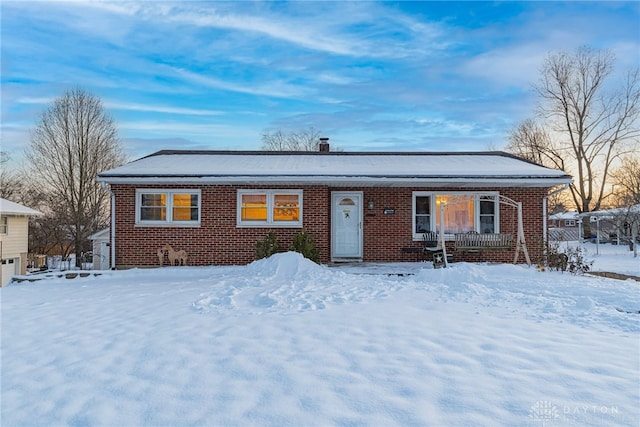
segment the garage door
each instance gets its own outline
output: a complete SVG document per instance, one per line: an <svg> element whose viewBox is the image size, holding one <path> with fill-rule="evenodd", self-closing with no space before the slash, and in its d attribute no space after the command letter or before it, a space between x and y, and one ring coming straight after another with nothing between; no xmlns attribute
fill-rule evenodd
<svg viewBox="0 0 640 427"><path fill-rule="evenodd" d="M2 286L7 285L11 279L17 272L17 267L19 264L17 260L12 258L13 259L2 259Z"/></svg>

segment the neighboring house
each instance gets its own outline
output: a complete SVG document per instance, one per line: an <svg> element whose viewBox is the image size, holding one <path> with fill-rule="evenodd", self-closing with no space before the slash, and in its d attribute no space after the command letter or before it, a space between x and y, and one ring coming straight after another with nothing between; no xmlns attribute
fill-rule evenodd
<svg viewBox="0 0 640 427"><path fill-rule="evenodd" d="M406 153L328 152L328 144L321 142L321 152L214 151L160 151L112 170L100 173L98 180L108 184L112 195L112 266L118 268L158 265L161 245L170 244L174 250L186 250L188 265L224 265L248 263L255 259L256 242L264 239L269 231L275 231L282 248L288 248L294 235L304 230L314 239L323 263L347 261L385 262L403 260L403 248L421 246L424 233L440 230L443 223L447 248L454 252L454 235L462 233L517 233L517 208L502 202L513 201L522 203L524 233L532 259L540 258L545 234L546 198L551 188L570 183L572 179L563 172L542 167L503 152L445 153L410 152ZM454 260L514 262L515 237L508 248L454 253Z"/></svg>
<svg viewBox="0 0 640 427"><path fill-rule="evenodd" d="M585 236L585 238L590 238L595 241L618 243L622 241L629 241L640 234L640 204L630 206L589 212L578 215L582 221L590 221L591 225L591 236Z"/></svg>
<svg viewBox="0 0 640 427"><path fill-rule="evenodd" d="M580 218L577 211L567 211L554 214L549 216L549 239L553 241L574 241L579 240L580 231L578 226L580 222Z"/></svg>
<svg viewBox="0 0 640 427"><path fill-rule="evenodd" d="M37 216L42 215L40 212L2 198L0 198L0 256L2 264L2 273L0 286L5 286L11 279L13 275L26 274L28 247L28 220L30 216Z"/></svg>
<svg viewBox="0 0 640 427"><path fill-rule="evenodd" d="M567 211L565 212L561 212L556 214L550 215L549 220L549 226L555 228L577 228L578 225L579 215L577 211Z"/></svg>
<svg viewBox="0 0 640 427"><path fill-rule="evenodd" d="M106 270L110 269L110 229L107 228L94 233L87 238L92 241L92 248L93 270Z"/></svg>

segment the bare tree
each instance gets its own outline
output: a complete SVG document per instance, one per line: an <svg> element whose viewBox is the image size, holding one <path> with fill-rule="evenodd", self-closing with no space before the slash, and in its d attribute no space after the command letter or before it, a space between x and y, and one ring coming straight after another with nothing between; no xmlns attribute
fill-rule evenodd
<svg viewBox="0 0 640 427"><path fill-rule="evenodd" d="M104 110L100 99L79 88L67 92L55 101L42 115L31 135L31 143L25 155L31 167L31 178L45 192L51 216L64 225L64 233L72 240L76 257L76 266L81 266L81 254L87 241L88 236L108 223L109 212L108 203L109 199L107 191L96 181L97 174L104 170L116 167L124 163L125 159L113 120Z"/></svg>
<svg viewBox="0 0 640 427"><path fill-rule="evenodd" d="M268 151L318 151L319 138L321 133L313 127L299 131L283 132L282 130L278 130L271 133L267 132L263 133L262 138L262 149Z"/></svg>
<svg viewBox="0 0 640 427"><path fill-rule="evenodd" d="M509 136L509 141L506 150L520 157L535 163L552 168L565 170L565 165L564 158L553 151L551 139L546 129L535 120L530 118L522 122L512 130Z"/></svg>
<svg viewBox="0 0 640 427"><path fill-rule="evenodd" d="M552 141L546 129L533 119L530 118L525 120L512 130L509 136L509 141L506 150L522 158L534 163L555 169L565 170L566 166L564 157L560 156L553 150ZM549 213L556 213L566 211L566 206L571 204L567 197L567 193L563 191L552 195L548 200L548 209Z"/></svg>
<svg viewBox="0 0 640 427"><path fill-rule="evenodd" d="M640 152L632 155L628 155L623 158L620 166L611 173L612 183L614 188L613 195L615 199L615 203L618 207L635 205L640 204Z"/></svg>
<svg viewBox="0 0 640 427"><path fill-rule="evenodd" d="M536 89L542 101L540 111L555 134L552 150L555 156L565 158L565 171L573 174L575 179L571 187L571 193L579 213L600 209L605 193L605 186L610 173L610 169L616 158L630 148L624 144L640 136L638 125L640 93L638 70L629 73L619 93L606 94L606 83L613 70L614 58L610 52L595 50L583 47L571 55L563 52L549 56L543 68L541 80Z"/></svg>
<svg viewBox="0 0 640 427"><path fill-rule="evenodd" d="M539 113L540 126L523 125L528 132L521 134L522 128L517 128L511 135L510 141L522 152L534 153L534 160L563 170L573 175L574 181L570 188L573 202L579 212L588 212L600 209L606 195L605 189L610 177L612 166L620 156L633 150L633 142L640 134L638 123L640 115L640 75L637 69L628 73L615 92L608 92L615 59L609 51L602 51L583 47L571 54L562 52L549 55L543 65L540 81L535 87L540 101ZM544 136L537 135L537 131L543 129Z"/></svg>
<svg viewBox="0 0 640 427"><path fill-rule="evenodd" d="M634 257L638 257L638 248L640 228L640 204L636 204L634 205L629 205L612 210L612 218L615 225L616 234L618 239L622 239L622 243L629 244L630 248L634 253Z"/></svg>
<svg viewBox="0 0 640 427"><path fill-rule="evenodd" d="M0 197L9 200L18 201L19 197L23 190L23 184L18 173L12 171L7 168L7 164L10 159L10 155L6 152L0 151Z"/></svg>

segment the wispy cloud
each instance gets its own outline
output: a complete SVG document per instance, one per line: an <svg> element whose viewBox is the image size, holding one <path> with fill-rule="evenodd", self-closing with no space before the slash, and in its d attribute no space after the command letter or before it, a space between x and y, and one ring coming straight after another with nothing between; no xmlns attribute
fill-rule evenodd
<svg viewBox="0 0 640 427"><path fill-rule="evenodd" d="M272 81L264 82L258 85L253 84L250 82L242 83L236 83L205 75L184 69L176 68L171 68L175 73L175 75L192 83L233 92L243 93L253 95L269 96L279 98L297 98L308 94L304 88L295 86L281 81Z"/></svg>
<svg viewBox="0 0 640 427"><path fill-rule="evenodd" d="M138 3L118 3L90 2L86 6L130 17L135 17L160 26L198 27L225 30L242 33L248 33L281 41L297 47L331 54L357 57L390 58L403 57L430 49L444 49L448 44L444 36L447 31L439 24L424 23L373 2L359 3L343 3L340 8L329 7L321 2L302 2L280 3L273 7L269 7L262 3L221 3L211 2L169 3L158 2ZM398 34L404 34L400 43L397 38ZM372 39L369 34L376 34Z"/></svg>
<svg viewBox="0 0 640 427"><path fill-rule="evenodd" d="M225 114L223 111L203 110L188 108L164 106L148 104L128 103L115 102L111 101L105 101L104 106L109 109L134 111L143 112L150 112L181 115L204 116L213 116Z"/></svg>
<svg viewBox="0 0 640 427"><path fill-rule="evenodd" d="M155 105L148 103L143 104L139 103L128 103L113 101L104 101L103 106L108 109L154 113L161 113L175 115L210 116L216 116L225 114L225 112L212 110L178 107ZM49 105L55 102L56 98L50 97L22 97L16 101L22 104Z"/></svg>
<svg viewBox="0 0 640 427"><path fill-rule="evenodd" d="M359 56L364 53L357 48L359 44L344 38L339 38L316 31L303 23L297 22L285 22L290 20L286 18L276 21L256 16L244 15L237 15L233 13L221 14L214 10L204 14L199 14L188 12L179 12L168 16L168 22L174 22L187 23L199 26L221 28L239 31L254 32L279 40L285 41L305 48L343 55Z"/></svg>
<svg viewBox="0 0 640 427"><path fill-rule="evenodd" d="M168 121L162 122L153 120L125 121L118 122L118 129L122 135L127 135L122 139L134 139L139 141L152 140L162 141L179 139L185 141L184 144L193 147L224 147L231 148L236 147L253 148L257 149L260 144L260 129L253 126L241 126L224 123L188 123L177 121ZM146 151L150 150L147 144ZM170 148L169 145L162 148Z"/></svg>
<svg viewBox="0 0 640 427"><path fill-rule="evenodd" d="M516 47L512 46L491 50L470 58L462 64L459 70L461 74L473 78L480 78L485 82L491 82L494 86L528 88L539 77L540 67L548 51L544 46L537 44L521 44Z"/></svg>
<svg viewBox="0 0 640 427"><path fill-rule="evenodd" d="M43 104L41 105L53 103L55 99L54 97L21 97L16 100L17 103L24 104Z"/></svg>
<svg viewBox="0 0 640 427"><path fill-rule="evenodd" d="M228 129L229 125L225 124L205 123L185 123L178 120L163 121L151 120L147 120L129 121L125 120L118 123L119 129L134 130L137 132L145 131L162 132L170 131L173 135L185 132L188 133L207 133L216 132L222 129Z"/></svg>
<svg viewBox="0 0 640 427"><path fill-rule="evenodd" d="M530 85L536 81L546 53L585 44L615 50L620 67L637 66L640 48L637 30L640 8L638 2L456 2L210 1L77 1L11 1L2 3L2 129L11 131L3 133L3 147L20 145L43 107L70 88L81 87L100 97L117 121L123 140L149 140L148 152L155 141L190 141L194 143L257 148L262 130L315 126L343 148L398 148L443 149L499 144L515 124L532 113L536 103Z"/></svg>

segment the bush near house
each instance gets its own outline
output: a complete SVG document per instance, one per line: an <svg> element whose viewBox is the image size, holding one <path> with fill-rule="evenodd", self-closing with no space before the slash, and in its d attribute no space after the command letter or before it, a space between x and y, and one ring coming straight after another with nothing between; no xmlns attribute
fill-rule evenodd
<svg viewBox="0 0 640 427"><path fill-rule="evenodd" d="M593 262L586 259L585 251L580 247L568 247L564 251L560 249L558 243L553 243L548 246L546 264L549 270L564 271L568 271L573 274L583 274L591 270Z"/></svg>
<svg viewBox="0 0 640 427"><path fill-rule="evenodd" d="M293 251L301 253L305 257L316 263L320 263L320 250L315 246L315 241L306 231L302 231L293 237L293 241L290 248Z"/></svg>
<svg viewBox="0 0 640 427"><path fill-rule="evenodd" d="M305 231L303 231L294 235L289 250L297 252L301 254L305 257L316 263L320 263L320 250L316 247L315 240ZM274 231L269 231L264 239L256 242L256 259L267 258L274 254L283 251Z"/></svg>
<svg viewBox="0 0 640 427"><path fill-rule="evenodd" d="M260 240L256 242L256 259L267 258L276 253L280 251L280 245L277 239L276 233L270 230L264 240Z"/></svg>

